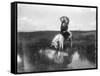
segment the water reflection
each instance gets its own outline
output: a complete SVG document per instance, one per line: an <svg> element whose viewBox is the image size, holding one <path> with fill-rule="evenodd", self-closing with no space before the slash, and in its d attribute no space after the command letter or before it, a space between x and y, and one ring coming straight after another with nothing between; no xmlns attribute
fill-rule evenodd
<svg viewBox="0 0 100 76"><path fill-rule="evenodd" d="M78 69L91 68L95 68L97 66L94 65L85 58L86 59L81 59L79 54L77 50L73 55L72 57L72 61L68 66L68 68L73 69Z"/></svg>
<svg viewBox="0 0 100 76"><path fill-rule="evenodd" d="M18 54L17 56L17 62L20 63L22 62L21 58Z"/></svg>
<svg viewBox="0 0 100 76"><path fill-rule="evenodd" d="M55 50L48 49L44 51L40 50L39 52L41 56L40 60L36 60L35 62L35 59L33 63L29 61L30 59L31 58L26 55L28 54L25 55L24 53L23 63L24 61L23 66L24 66L23 68L22 66L23 70L19 70L19 72L30 72L39 71L43 71L58 70L63 70L74 69L78 69L91 68L95 68L96 66L86 59L87 58L81 59L81 55L77 52L79 51L74 52L70 59L72 59L69 61L71 61L68 65L66 62L68 62L68 59L64 58L64 54L67 58L68 56L65 52L62 57L57 60L57 58L55 58ZM18 55L17 58L18 56L17 60L18 59L17 61L20 66L22 63L21 57ZM62 59L65 60L65 62L63 61L61 64L60 62L58 61ZM65 63L64 65L63 62ZM21 65L20 67L21 69Z"/></svg>

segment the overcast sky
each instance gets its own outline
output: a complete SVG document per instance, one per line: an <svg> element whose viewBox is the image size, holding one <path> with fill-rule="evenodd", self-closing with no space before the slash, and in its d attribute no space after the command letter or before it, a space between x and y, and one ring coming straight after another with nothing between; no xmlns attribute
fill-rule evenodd
<svg viewBox="0 0 100 76"><path fill-rule="evenodd" d="M94 8L88 8L76 7L60 6L56 6L44 5L40 5L24 4L18 4L18 29L19 33L21 31L25 32L36 31L55 30L59 31L60 29L61 23L59 19L61 16L65 16L69 17L70 21L69 26L69 30L96 30L96 9Z"/></svg>

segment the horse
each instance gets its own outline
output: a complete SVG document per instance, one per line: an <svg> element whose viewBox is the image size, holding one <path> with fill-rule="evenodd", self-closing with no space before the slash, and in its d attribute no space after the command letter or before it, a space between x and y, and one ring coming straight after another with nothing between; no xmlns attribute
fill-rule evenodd
<svg viewBox="0 0 100 76"><path fill-rule="evenodd" d="M54 46L54 48L59 50L63 50L64 47L64 44L66 44L67 41L70 41L70 45L72 47L72 33L70 31L67 31L65 34L65 35L67 35L67 36L64 37L61 33L57 34L54 36L53 40L52 39L51 46ZM67 34L67 33L69 33ZM69 35L68 35L69 34Z"/></svg>

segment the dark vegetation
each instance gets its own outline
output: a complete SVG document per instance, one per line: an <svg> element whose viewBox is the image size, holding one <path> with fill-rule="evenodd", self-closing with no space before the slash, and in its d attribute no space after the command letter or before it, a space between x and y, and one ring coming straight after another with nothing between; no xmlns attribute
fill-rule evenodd
<svg viewBox="0 0 100 76"><path fill-rule="evenodd" d="M58 68L58 66L61 66L56 64L51 62L51 61L44 57L39 54L39 51L42 47L42 49L49 48L50 48L50 43L54 36L58 33L60 32L56 31L41 31L37 32L18 32L17 36L18 38L17 37L18 41L17 39L18 49L17 47L18 51L18 55L19 53L22 57L23 59L23 55L27 57L28 59L27 61L33 65L35 65L37 70L34 71L38 71L42 70L42 71L47 69L48 71L48 67L53 66L53 68ZM96 43L95 45L96 41L96 31L72 31L72 36L73 34L72 41L73 39L73 44L72 48L69 48L70 51L68 51L69 55L66 60L69 60L66 62L68 62L67 64L71 63L71 57L73 53L77 50L79 53L81 57L81 59L83 59L87 58L92 64L96 64ZM66 50L66 46L65 44L65 48ZM64 65L65 67L65 64Z"/></svg>

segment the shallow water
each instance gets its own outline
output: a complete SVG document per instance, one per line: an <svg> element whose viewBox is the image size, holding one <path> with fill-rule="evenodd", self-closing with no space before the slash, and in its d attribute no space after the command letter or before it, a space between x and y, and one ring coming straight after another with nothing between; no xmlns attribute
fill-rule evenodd
<svg viewBox="0 0 100 76"><path fill-rule="evenodd" d="M97 67L86 59L87 58L82 59L79 57L81 57L78 52L77 50L75 53L74 51L74 54L72 56L72 60L70 64L66 65L62 68L63 67L60 67L60 65L53 64L52 66L52 64L48 65L46 65L42 63L37 63L35 60L35 62L31 63L29 62L29 58L31 58L26 55L23 56L23 60L22 59L18 54L18 64L20 68L21 68L20 64L22 64L21 62L23 61L23 66L22 69L17 69L20 71L18 72L29 72L40 71L44 71L57 70L61 70L76 69L80 69L89 68L93 68ZM55 51L54 50L50 50L50 48L48 51L44 52L40 51L40 55L41 54L45 55L45 53L47 58L50 62L50 59L52 61L53 60ZM61 66L63 65L61 62ZM33 63L34 63L36 64L34 65ZM46 59L45 61L47 61ZM42 61L42 58L41 59Z"/></svg>
<svg viewBox="0 0 100 76"><path fill-rule="evenodd" d="M68 68L74 69L78 69L91 68L95 68L97 66L94 65L85 58L84 60L80 58L80 56L78 52L77 51L73 54L72 58L72 62L68 65Z"/></svg>

